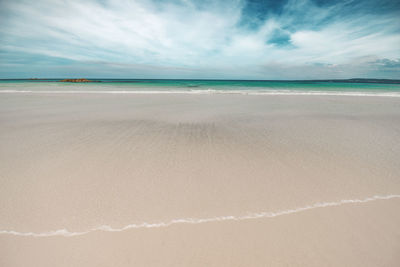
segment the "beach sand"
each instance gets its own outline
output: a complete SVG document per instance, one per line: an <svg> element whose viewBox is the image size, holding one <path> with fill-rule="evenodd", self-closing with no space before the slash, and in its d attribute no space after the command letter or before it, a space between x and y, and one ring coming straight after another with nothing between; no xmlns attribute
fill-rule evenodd
<svg viewBox="0 0 400 267"><path fill-rule="evenodd" d="M261 96L218 94L53 94L5 93L0 96L0 266L398 266L400 262L400 103L399 98L381 97L332 96Z"/></svg>

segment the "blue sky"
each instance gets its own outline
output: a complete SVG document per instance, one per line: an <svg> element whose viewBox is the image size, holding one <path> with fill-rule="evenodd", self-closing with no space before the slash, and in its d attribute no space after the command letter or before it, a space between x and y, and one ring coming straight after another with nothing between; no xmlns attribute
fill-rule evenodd
<svg viewBox="0 0 400 267"><path fill-rule="evenodd" d="M164 1L160 0L94 0L78 1L38 0L34 1L0 0L0 78L59 77L120 78L188 78L211 79L313 79L362 77L367 78L400 78L400 1L394 0L339 1L329 0L246 0L205 1L179 0Z"/></svg>

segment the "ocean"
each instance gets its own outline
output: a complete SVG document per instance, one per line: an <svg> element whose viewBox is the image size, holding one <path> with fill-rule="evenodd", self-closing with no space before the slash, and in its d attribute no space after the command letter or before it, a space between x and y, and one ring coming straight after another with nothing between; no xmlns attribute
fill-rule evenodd
<svg viewBox="0 0 400 267"><path fill-rule="evenodd" d="M126 93L156 94L158 93L191 94L223 94L274 95L343 95L400 97L400 83L390 82L386 81L372 80L375 82L363 82L363 80L354 80L312 81L272 81L226 80L182 80L176 79L166 80L136 79L91 79L99 82L81 83L57 82L61 79L52 79L30 80L26 79L24 80L0 80L0 93L16 93L20 92L31 93Z"/></svg>

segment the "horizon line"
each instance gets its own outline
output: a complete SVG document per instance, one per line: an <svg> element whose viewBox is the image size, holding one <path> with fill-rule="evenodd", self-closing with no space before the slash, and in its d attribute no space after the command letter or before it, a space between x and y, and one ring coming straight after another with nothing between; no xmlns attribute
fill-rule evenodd
<svg viewBox="0 0 400 267"><path fill-rule="evenodd" d="M288 82L293 81L291 82L304 81L396 81L400 82L400 79L382 78L335 78L329 79L331 78L321 79L229 79L207 78L117 78L85 77L66 77L40 78L33 77L29 78L0 78L0 80L26 80L35 81L48 80L71 79L87 79L96 80L94 79L101 80L178 80L201 81L277 81Z"/></svg>

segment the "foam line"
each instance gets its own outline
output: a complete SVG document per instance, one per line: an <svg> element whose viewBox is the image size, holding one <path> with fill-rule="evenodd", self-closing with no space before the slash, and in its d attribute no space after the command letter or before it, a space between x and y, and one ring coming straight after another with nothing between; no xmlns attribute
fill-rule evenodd
<svg viewBox="0 0 400 267"><path fill-rule="evenodd" d="M121 91L114 90L106 91L97 91L93 90L79 91L53 91L49 90L45 91L43 90L0 90L0 93L11 94L25 93L32 94L228 94L251 95L279 95L310 96L353 96L376 97L400 97L400 92L348 92L332 91L328 92L324 91L301 91L279 90L259 91L261 90L219 90L210 89L206 90L143 90Z"/></svg>
<svg viewBox="0 0 400 267"><path fill-rule="evenodd" d="M86 231L76 232L72 232L67 229L62 229L53 231L37 233L33 232L20 232L12 230L0 230L0 234L31 237L47 237L58 236L71 237L84 235L95 231L114 232L122 232L130 229L145 228L154 228L167 227L176 224L198 224L214 222L229 221L237 221L266 218L271 218L286 215L297 213L313 209L338 206L350 204L364 203L379 200L387 200L396 198L400 198L400 194L392 194L383 196L377 195L361 199L347 199L334 202L319 202L307 206L273 212L264 212L252 213L240 216L223 216L204 218L188 218L174 219L167 222L161 222L151 223L145 222L138 224L130 224L120 228L114 228L108 225L104 225L90 229Z"/></svg>

